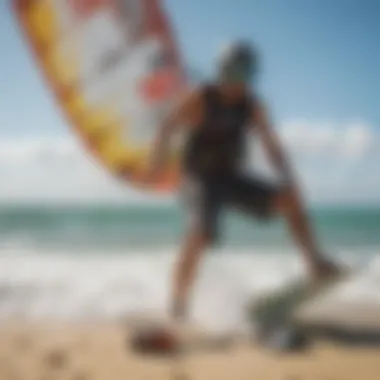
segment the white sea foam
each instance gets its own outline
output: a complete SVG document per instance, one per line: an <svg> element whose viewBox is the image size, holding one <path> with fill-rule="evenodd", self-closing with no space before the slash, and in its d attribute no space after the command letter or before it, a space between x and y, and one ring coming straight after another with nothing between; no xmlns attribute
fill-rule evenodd
<svg viewBox="0 0 380 380"><path fill-rule="evenodd" d="M51 318L75 320L118 319L136 312L166 313L169 303L171 275L175 257L173 248L160 251L137 251L133 253L116 255L96 254L91 255L71 252L65 254L54 252L46 253L11 247L3 247L0 257L0 318L24 317L29 318ZM207 327L217 329L234 329L244 326L244 309L248 300L305 274L298 255L290 253L233 251L225 251L207 256L200 270L192 298L192 315L195 320ZM366 265L355 279L337 289L333 296L341 299L363 299L380 304L380 258L373 255L367 255ZM348 263L354 264L359 255L345 253L344 258Z"/></svg>

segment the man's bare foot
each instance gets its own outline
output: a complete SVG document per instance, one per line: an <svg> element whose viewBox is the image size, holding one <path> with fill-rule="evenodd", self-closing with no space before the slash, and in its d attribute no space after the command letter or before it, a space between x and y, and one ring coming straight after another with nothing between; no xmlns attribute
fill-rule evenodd
<svg viewBox="0 0 380 380"><path fill-rule="evenodd" d="M319 256L310 263L310 270L313 278L317 280L330 279L330 278L342 275L346 272L343 268L323 256Z"/></svg>

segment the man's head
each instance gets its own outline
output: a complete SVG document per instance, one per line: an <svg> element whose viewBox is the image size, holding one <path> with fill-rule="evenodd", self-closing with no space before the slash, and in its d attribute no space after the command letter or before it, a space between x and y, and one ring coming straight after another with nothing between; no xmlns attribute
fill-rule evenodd
<svg viewBox="0 0 380 380"><path fill-rule="evenodd" d="M217 60L217 78L220 84L227 88L231 88L231 90L235 90L244 89L249 86L257 70L257 57L256 53L249 43L242 41L235 41L224 46Z"/></svg>

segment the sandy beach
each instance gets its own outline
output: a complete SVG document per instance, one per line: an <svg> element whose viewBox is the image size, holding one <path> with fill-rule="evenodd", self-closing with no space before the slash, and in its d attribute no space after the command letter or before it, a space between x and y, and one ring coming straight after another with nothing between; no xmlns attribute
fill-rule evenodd
<svg viewBox="0 0 380 380"><path fill-rule="evenodd" d="M140 357L133 353L127 346L128 337L131 332L126 327L115 324L78 324L72 325L60 323L39 324L35 323L3 322L0 329L0 380L115 380L119 379L144 380L227 380L231 379L248 380L258 379L267 380L378 380L380 376L380 348L349 348L326 342L318 342L308 353L288 354L280 354L268 351L260 347L253 347L244 342L238 342L225 351L194 351L189 353L180 360L171 358L161 359Z"/></svg>

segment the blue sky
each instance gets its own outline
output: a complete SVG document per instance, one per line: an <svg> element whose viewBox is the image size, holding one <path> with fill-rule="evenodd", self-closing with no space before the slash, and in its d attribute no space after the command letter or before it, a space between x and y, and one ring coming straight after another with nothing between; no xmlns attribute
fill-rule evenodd
<svg viewBox="0 0 380 380"><path fill-rule="evenodd" d="M353 0L336 1L322 0L317 1L305 0L226 0L190 1L167 0L167 4L172 13L184 52L188 60L196 66L208 71L212 70L212 53L224 38L237 37L247 38L256 43L262 53L263 69L260 87L273 106L279 120L299 117L313 119L337 119L342 120L365 117L372 124L380 125L380 111L377 100L380 78L378 71L380 66L380 2L365 0L360 2Z"/></svg>
<svg viewBox="0 0 380 380"><path fill-rule="evenodd" d="M260 49L262 60L262 71L257 84L258 89L269 103L277 125L287 125L299 120L308 125L304 127L313 135L328 125L332 134L341 129L350 130L353 124L368 134L367 140L376 138L380 124L380 108L378 102L380 55L379 43L380 31L380 3L375 0L356 1L352 0L320 1L304 0L194 0L190 1L166 0L166 6L173 20L183 54L189 64L208 74L212 73L214 54L220 44L226 39L241 37L251 40ZM0 6L0 44L1 48L0 73L0 139L11 141L17 138L62 137L69 136L68 129L30 57L7 2L3 1ZM355 171L369 170L376 158L365 159L365 166L359 170L356 162Z"/></svg>

